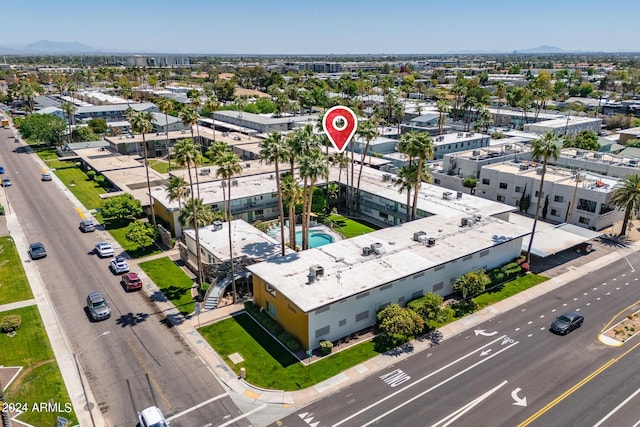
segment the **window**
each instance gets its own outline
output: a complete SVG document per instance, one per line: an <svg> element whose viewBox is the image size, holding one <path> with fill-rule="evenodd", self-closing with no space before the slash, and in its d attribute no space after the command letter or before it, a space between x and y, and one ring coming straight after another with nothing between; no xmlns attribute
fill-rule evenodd
<svg viewBox="0 0 640 427"><path fill-rule="evenodd" d="M468 255L464 257L463 256L463 261L467 261L472 259L473 257L473 255Z"/></svg>
<svg viewBox="0 0 640 427"><path fill-rule="evenodd" d="M614 210L614 208L608 204L604 203L600 205L600 214L604 214L610 212Z"/></svg>
<svg viewBox="0 0 640 427"><path fill-rule="evenodd" d="M423 296L423 291L421 290L419 291L413 292L411 296L411 299L414 299L419 298Z"/></svg>
<svg viewBox="0 0 640 427"><path fill-rule="evenodd" d="M275 297L276 295L276 289L269 284L267 283L265 283L265 290L273 296Z"/></svg>
<svg viewBox="0 0 640 427"><path fill-rule="evenodd" d="M342 327L346 325L346 319L343 319L339 321L339 327Z"/></svg>
<svg viewBox="0 0 640 427"><path fill-rule="evenodd" d="M438 271L443 269L446 267L444 266L446 265L442 264L437 266L434 268L434 271Z"/></svg>
<svg viewBox="0 0 640 427"><path fill-rule="evenodd" d="M562 202L564 201L564 197L563 196L555 195L553 201L556 202Z"/></svg>
<svg viewBox="0 0 640 427"><path fill-rule="evenodd" d="M267 310L268 314L274 318L278 317L276 315L276 310L275 306L268 301L266 302Z"/></svg>
<svg viewBox="0 0 640 427"><path fill-rule="evenodd" d="M551 213L550 211L551 216L559 216L559 211L556 209L551 209Z"/></svg>
<svg viewBox="0 0 640 427"><path fill-rule="evenodd" d="M255 212L256 215L261 215L263 214L263 210L261 209L257 210Z"/></svg>
<svg viewBox="0 0 640 427"><path fill-rule="evenodd" d="M365 320L368 318L369 314L368 310L357 314L356 313L355 320L356 322L363 321L361 320Z"/></svg>
<svg viewBox="0 0 640 427"><path fill-rule="evenodd" d="M539 191L535 191L535 197L538 198L539 196ZM544 197L545 193L543 192L542 191L542 196L540 197Z"/></svg>
<svg viewBox="0 0 640 427"><path fill-rule="evenodd" d="M440 282L433 285L433 290L434 292L443 289L444 282Z"/></svg>
<svg viewBox="0 0 640 427"><path fill-rule="evenodd" d="M523 191L523 187L519 186L516 186L515 188L515 192L518 193L522 193Z"/></svg>
<svg viewBox="0 0 640 427"><path fill-rule="evenodd" d="M508 184L503 182L500 182L499 184L499 188L502 189L506 189L508 188Z"/></svg>
<svg viewBox="0 0 640 427"><path fill-rule="evenodd" d="M593 213L595 213L597 204L595 201L593 201L585 199L579 199L577 209Z"/></svg>
<svg viewBox="0 0 640 427"><path fill-rule="evenodd" d="M501 202L505 202L505 196L499 195L497 197L497 201Z"/></svg>
<svg viewBox="0 0 640 427"><path fill-rule="evenodd" d="M483 251L481 251L479 256L482 257L489 255L490 251L488 249Z"/></svg>
<svg viewBox="0 0 640 427"><path fill-rule="evenodd" d="M328 305L324 307L322 307L320 308L315 310L315 313L316 315L330 310L330 306Z"/></svg>
<svg viewBox="0 0 640 427"><path fill-rule="evenodd" d="M424 276L426 274L423 272L416 274L411 278L416 279Z"/></svg>
<svg viewBox="0 0 640 427"><path fill-rule="evenodd" d="M392 284L387 284L389 285L385 285L379 288L380 290L381 291L389 289L392 287Z"/></svg>
<svg viewBox="0 0 640 427"><path fill-rule="evenodd" d="M378 307L377 311L379 311L383 309L392 303L390 302L386 302L384 303L379 306Z"/></svg>
<svg viewBox="0 0 640 427"><path fill-rule="evenodd" d="M490 185L490 179L486 178L483 178L482 180L482 184L485 185Z"/></svg>
<svg viewBox="0 0 640 427"><path fill-rule="evenodd" d="M438 178L434 179L434 184L436 185L440 185L441 182L440 179L436 179Z"/></svg>
<svg viewBox="0 0 640 427"><path fill-rule="evenodd" d="M315 331L315 338L318 338L327 334L330 332L330 325L327 325L327 326L320 328Z"/></svg>
<svg viewBox="0 0 640 427"><path fill-rule="evenodd" d="M294 307L290 304L288 304L288 309L294 313L298 313L297 312Z"/></svg>
<svg viewBox="0 0 640 427"><path fill-rule="evenodd" d="M356 299L359 299L364 298L368 296L369 296L369 292L365 292L363 293L362 293L356 296Z"/></svg>
<svg viewBox="0 0 640 427"><path fill-rule="evenodd" d="M399 298L398 299L398 304L400 304L404 303L405 299L405 297L401 297Z"/></svg>
<svg viewBox="0 0 640 427"><path fill-rule="evenodd" d="M579 219L579 223L582 224L589 225L590 223L590 219L586 217L580 217Z"/></svg>

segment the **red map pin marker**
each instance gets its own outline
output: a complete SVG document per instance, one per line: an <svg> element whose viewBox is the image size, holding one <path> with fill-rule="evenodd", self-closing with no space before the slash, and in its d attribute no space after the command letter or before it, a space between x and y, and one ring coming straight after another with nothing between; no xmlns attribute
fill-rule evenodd
<svg viewBox="0 0 640 427"><path fill-rule="evenodd" d="M338 152L343 152L346 148L347 144L356 132L358 120L354 112L349 108L342 106L336 106L329 109L325 114L322 122L324 130L331 142Z"/></svg>

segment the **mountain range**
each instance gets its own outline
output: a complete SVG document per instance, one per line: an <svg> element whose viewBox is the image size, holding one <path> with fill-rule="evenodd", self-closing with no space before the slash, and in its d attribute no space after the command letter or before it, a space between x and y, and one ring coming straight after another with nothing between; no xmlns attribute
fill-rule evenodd
<svg viewBox="0 0 640 427"><path fill-rule="evenodd" d="M93 53L97 53L97 50L84 44L77 42L56 42L44 40L34 42L23 45L18 45L0 46L0 54L9 55L47 54L70 54Z"/></svg>

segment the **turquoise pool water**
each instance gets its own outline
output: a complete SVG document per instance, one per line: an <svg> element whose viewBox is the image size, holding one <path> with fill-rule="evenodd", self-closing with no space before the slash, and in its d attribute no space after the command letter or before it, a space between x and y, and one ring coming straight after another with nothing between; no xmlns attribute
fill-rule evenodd
<svg viewBox="0 0 640 427"><path fill-rule="evenodd" d="M329 244L333 242L333 237L325 233L319 232L311 232L309 239L309 248L315 248ZM296 243L301 246L302 243L302 231L297 231L296 234Z"/></svg>

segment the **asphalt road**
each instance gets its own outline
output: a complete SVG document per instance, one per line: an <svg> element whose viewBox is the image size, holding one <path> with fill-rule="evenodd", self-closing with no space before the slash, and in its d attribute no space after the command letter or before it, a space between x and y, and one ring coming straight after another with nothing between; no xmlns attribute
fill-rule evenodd
<svg viewBox="0 0 640 427"><path fill-rule="evenodd" d="M245 426L250 424L242 415L210 370L181 338L179 333L162 322L163 317L143 293L126 293L119 284L119 277L112 274L108 267L109 259L100 259L90 252L98 241L116 242L103 230L85 234L81 233L78 228L80 217L73 204L56 182L41 182L41 168L34 157L22 144L15 143L9 130L0 128L0 164L6 168L5 176L11 178L13 186L5 189L7 196L29 242L43 241L48 253L46 258L34 261L81 367L86 374L90 387L109 426L134 426L137 422L137 411L155 404L169 417L173 415L171 425L191 427L221 425ZM86 296L93 291L101 291L110 303L112 310L112 318L98 323L90 322L85 312ZM26 251L22 256L28 260Z"/></svg>
<svg viewBox="0 0 640 427"><path fill-rule="evenodd" d="M632 339L620 348L606 347L597 340L598 333L617 313L637 300L640 281L640 255L635 254L626 259L622 259L603 269L531 301L426 351L421 352L338 392L301 409L272 425L295 427L395 425L428 426L573 426L597 425L608 426L633 425L640 419L640 375L636 371L640 351ZM569 310L578 310L585 315L585 325L566 336L553 335L548 329L555 316Z"/></svg>

